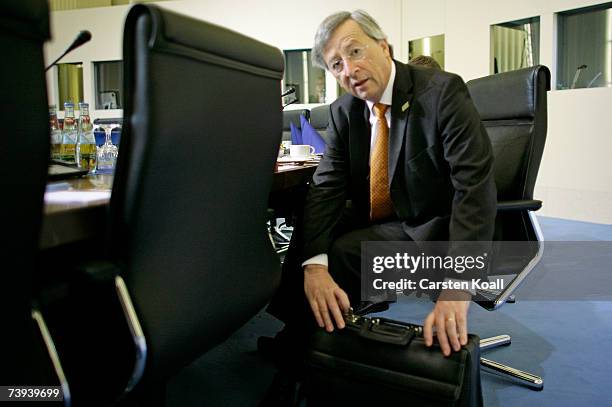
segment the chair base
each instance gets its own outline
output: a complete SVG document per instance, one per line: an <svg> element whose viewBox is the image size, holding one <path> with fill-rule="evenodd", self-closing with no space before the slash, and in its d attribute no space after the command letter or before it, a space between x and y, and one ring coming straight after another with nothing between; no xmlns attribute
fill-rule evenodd
<svg viewBox="0 0 612 407"><path fill-rule="evenodd" d="M543 379L539 376L527 372L481 357L480 362L483 371L494 374L507 379L536 391L541 391L543 388ZM508 335L500 335L495 337L485 338L480 341L480 350L482 351L495 348L501 346L509 346L511 343L511 337Z"/></svg>
<svg viewBox="0 0 612 407"><path fill-rule="evenodd" d="M268 235L274 249L277 254L281 254L287 251L289 247L291 236L286 234L286 232L292 233L294 228L286 226L284 223L278 226L276 224L276 219L271 219L268 223Z"/></svg>

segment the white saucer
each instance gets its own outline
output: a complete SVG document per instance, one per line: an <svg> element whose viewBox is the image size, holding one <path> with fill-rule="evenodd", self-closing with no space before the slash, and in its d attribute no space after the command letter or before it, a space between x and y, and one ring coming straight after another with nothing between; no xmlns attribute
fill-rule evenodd
<svg viewBox="0 0 612 407"><path fill-rule="evenodd" d="M315 156L294 156L296 157L290 156L285 156L277 159L278 162L282 163L301 162L305 162L310 161L315 159Z"/></svg>

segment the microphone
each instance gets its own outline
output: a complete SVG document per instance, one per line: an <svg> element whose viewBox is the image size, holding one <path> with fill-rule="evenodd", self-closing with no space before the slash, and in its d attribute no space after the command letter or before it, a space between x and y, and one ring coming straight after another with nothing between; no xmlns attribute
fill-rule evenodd
<svg viewBox="0 0 612 407"><path fill-rule="evenodd" d="M90 41L92 36L89 30L84 30L79 32L79 33L71 45L52 63L45 68L45 71L49 70L52 67L57 64L57 62L67 54L73 50Z"/></svg>
<svg viewBox="0 0 612 407"><path fill-rule="evenodd" d="M570 89L574 89L578 80L579 77L582 70L587 68L587 65L585 64L581 64L583 65L578 66L575 72L575 73Z"/></svg>
<svg viewBox="0 0 612 407"><path fill-rule="evenodd" d="M293 93L295 93L295 88L290 88L288 89L284 92L281 94L281 98L289 95Z"/></svg>

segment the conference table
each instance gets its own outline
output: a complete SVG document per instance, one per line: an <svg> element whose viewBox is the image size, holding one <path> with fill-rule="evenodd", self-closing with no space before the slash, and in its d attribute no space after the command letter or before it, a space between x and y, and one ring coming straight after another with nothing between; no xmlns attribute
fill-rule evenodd
<svg viewBox="0 0 612 407"><path fill-rule="evenodd" d="M112 188L113 176L99 174L57 182L49 182L45 196L44 213L40 241L40 249L46 250L103 237L106 229L107 211ZM277 165L274 171L270 193L270 201L277 205L288 202L295 203L294 192L298 190L304 190L304 186L309 182L317 166L317 162L306 162L299 165Z"/></svg>

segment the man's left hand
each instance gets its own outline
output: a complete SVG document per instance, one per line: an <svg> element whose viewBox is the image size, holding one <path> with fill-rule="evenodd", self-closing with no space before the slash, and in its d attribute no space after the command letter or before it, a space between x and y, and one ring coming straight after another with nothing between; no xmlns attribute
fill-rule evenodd
<svg viewBox="0 0 612 407"><path fill-rule="evenodd" d="M471 297L470 293L461 291L451 291L443 290L438 299L434 308L424 321L424 337L426 346L432 346L433 342L433 334L434 328L443 354L448 357L451 353L451 346L454 351L459 351L462 345L467 344L467 313L469 308Z"/></svg>

